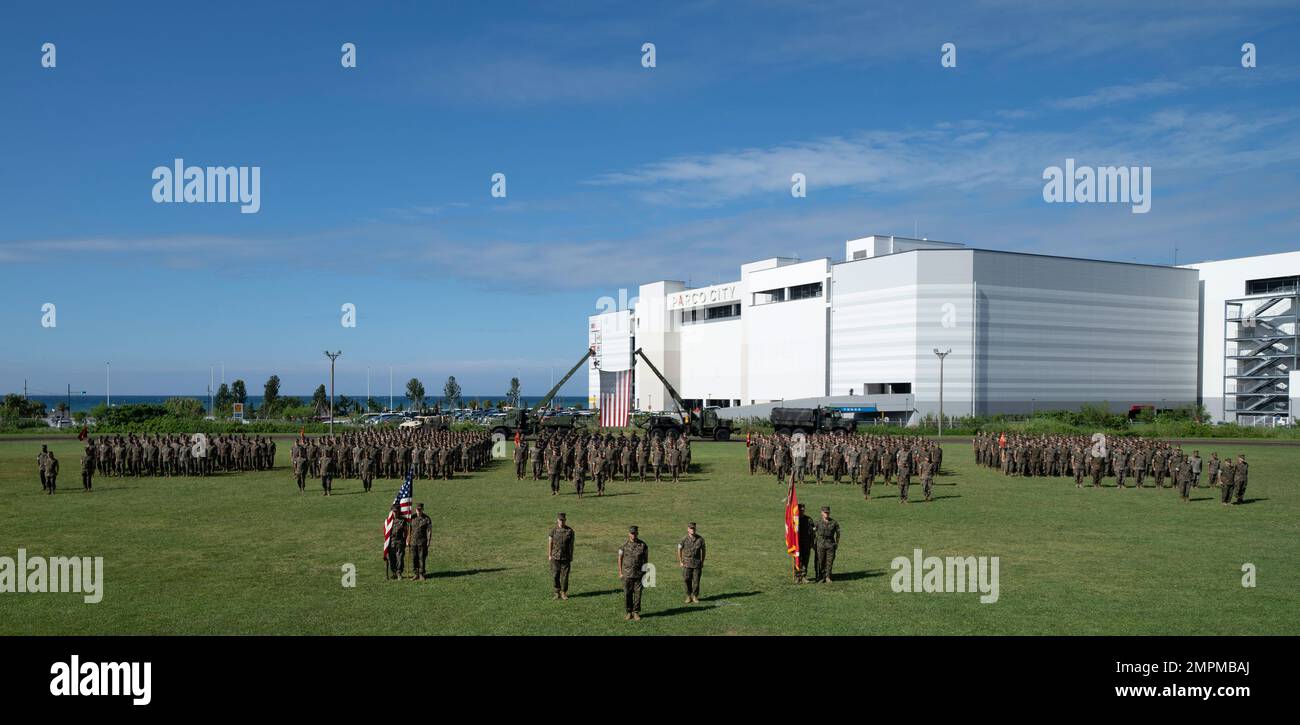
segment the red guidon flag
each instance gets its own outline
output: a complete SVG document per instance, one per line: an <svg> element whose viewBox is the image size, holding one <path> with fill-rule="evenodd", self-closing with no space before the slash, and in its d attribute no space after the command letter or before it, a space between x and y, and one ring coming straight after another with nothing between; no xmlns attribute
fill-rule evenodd
<svg viewBox="0 0 1300 725"><path fill-rule="evenodd" d="M795 563L797 569L797 560L800 555L799 534L799 511L796 491L792 476L789 493L787 499L785 514L785 538L788 554L796 559Z"/></svg>

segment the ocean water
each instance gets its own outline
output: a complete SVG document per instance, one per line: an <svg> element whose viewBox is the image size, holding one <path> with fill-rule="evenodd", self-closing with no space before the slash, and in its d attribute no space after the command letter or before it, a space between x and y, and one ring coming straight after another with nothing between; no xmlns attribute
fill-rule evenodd
<svg viewBox="0 0 1300 725"><path fill-rule="evenodd" d="M89 396L31 395L29 399L43 401L49 411L54 411L60 402L70 403L71 412L88 411L105 402L104 396ZM208 402L207 396L203 394L192 395L180 394L166 395L113 395L111 401L114 406L129 404L161 404L171 397L191 397L199 400L206 406ZM585 396L557 396L553 400L553 404L568 407L579 404L585 407L588 401ZM466 403L471 400L478 399L485 402L489 400L494 402L503 399L502 395L484 396L462 395L462 401ZM540 401L542 396L525 396L520 397L524 405L531 406ZM255 408L261 407L262 395L248 395L248 402ZM394 396L392 405L396 406L408 403L404 396ZM388 396L372 396L382 405L387 405ZM426 396L426 404L431 405L440 400L432 396ZM310 402L311 396L280 396L284 397L296 397L305 402ZM364 400L364 392L356 396L348 395L355 400ZM344 393L336 392L336 400Z"/></svg>

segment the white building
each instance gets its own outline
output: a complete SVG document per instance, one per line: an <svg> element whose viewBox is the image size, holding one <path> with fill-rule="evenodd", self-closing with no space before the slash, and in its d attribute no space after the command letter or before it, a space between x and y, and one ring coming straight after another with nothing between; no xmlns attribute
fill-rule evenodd
<svg viewBox="0 0 1300 725"><path fill-rule="evenodd" d="M633 309L593 315L588 325L599 354L593 359L589 387L593 406L600 389L600 371L635 369L634 406L644 410L673 410L676 406L662 383L632 352L638 347L675 387L688 406L713 405L733 408L723 414L761 415L775 402L832 404L862 413L908 420L938 411L940 363L936 351L945 351L943 396L946 415L1024 413L1039 409L1076 409L1084 403L1102 403L1119 412L1141 405L1166 409L1203 401L1216 417L1224 417L1223 384L1257 379L1272 387L1250 389L1251 416L1286 414L1288 385L1280 380L1294 367L1300 253L1177 267L1123 263L976 249L950 243L875 235L846 242L844 261L774 258L743 264L737 281L691 289L678 280L642 284ZM1243 307L1259 327L1251 330L1250 368L1235 365L1226 379L1222 362L1239 360L1241 339L1223 335L1227 301L1250 295L1260 298Z"/></svg>
<svg viewBox="0 0 1300 725"><path fill-rule="evenodd" d="M1300 388L1297 378L1297 316L1300 312L1300 251L1186 265L1199 272L1203 314L1200 338L1200 397L1214 418L1250 424L1275 424L1300 415L1300 403L1293 402Z"/></svg>

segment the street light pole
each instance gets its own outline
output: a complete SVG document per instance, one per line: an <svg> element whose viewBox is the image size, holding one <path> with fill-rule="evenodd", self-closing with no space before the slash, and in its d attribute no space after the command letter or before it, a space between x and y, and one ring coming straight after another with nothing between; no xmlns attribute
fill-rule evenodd
<svg viewBox="0 0 1300 725"><path fill-rule="evenodd" d="M944 364L945 358L952 352L951 348L941 352L938 348L934 348L934 353L939 359L940 366L939 385L939 404L938 427L938 436L942 437L943 427L944 382Z"/></svg>
<svg viewBox="0 0 1300 725"><path fill-rule="evenodd" d="M329 422L329 434L333 436L334 410L334 379L335 361L342 353L339 351L333 353L325 351L325 355L330 358L331 362L330 383L330 399Z"/></svg>
<svg viewBox="0 0 1300 725"><path fill-rule="evenodd" d="M111 363L106 361L106 407L111 408Z"/></svg>

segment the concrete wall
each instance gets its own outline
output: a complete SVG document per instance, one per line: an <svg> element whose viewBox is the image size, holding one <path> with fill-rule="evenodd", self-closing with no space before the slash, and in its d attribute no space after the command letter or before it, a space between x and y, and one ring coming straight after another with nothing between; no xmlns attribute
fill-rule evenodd
<svg viewBox="0 0 1300 725"><path fill-rule="evenodd" d="M786 264L762 270L742 270L742 281L747 294L743 310L745 356L744 361L745 388L741 397L742 403L766 402L783 398L820 396L827 394L827 288L830 261L824 258L807 262ZM756 292L773 289L783 289L815 282L823 283L823 295L814 298L755 305L752 300Z"/></svg>
<svg viewBox="0 0 1300 725"><path fill-rule="evenodd" d="M977 414L1079 407L1083 403L1109 403L1113 410L1125 410L1132 404L1176 406L1196 401L1199 313L1197 276L1192 270L976 250L973 267L976 302L976 340L975 381Z"/></svg>

